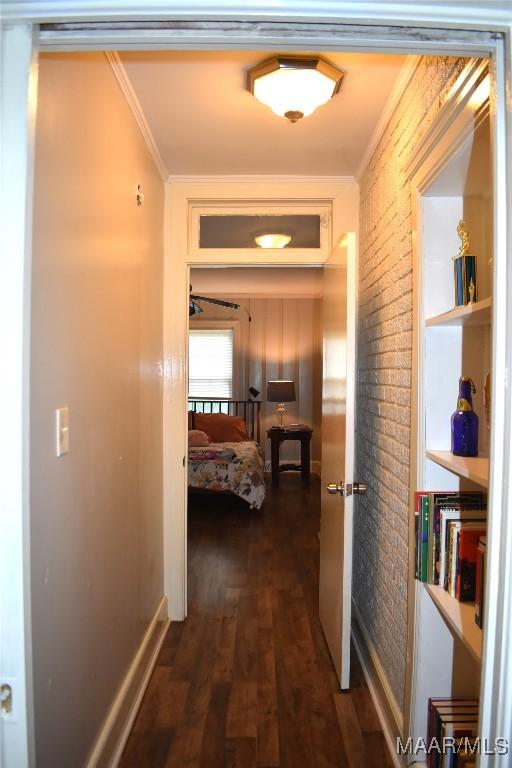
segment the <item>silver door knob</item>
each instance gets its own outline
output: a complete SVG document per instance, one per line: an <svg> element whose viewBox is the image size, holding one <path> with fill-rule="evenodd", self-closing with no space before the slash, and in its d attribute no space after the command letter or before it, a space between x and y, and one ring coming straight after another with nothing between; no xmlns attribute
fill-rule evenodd
<svg viewBox="0 0 512 768"><path fill-rule="evenodd" d="M353 495L365 495L367 488L366 484L362 482L346 483L343 480L338 483L331 483L327 485L327 492L334 495L338 493L346 497Z"/></svg>

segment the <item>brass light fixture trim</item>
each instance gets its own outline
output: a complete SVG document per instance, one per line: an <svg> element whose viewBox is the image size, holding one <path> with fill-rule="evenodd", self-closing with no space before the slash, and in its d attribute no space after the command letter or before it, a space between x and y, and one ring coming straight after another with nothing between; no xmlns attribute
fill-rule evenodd
<svg viewBox="0 0 512 768"><path fill-rule="evenodd" d="M247 90L268 106L277 114L286 117L290 122L294 123L304 117L305 113L299 108L299 104L293 105L285 111L278 111L267 102L263 101L256 93L258 80L281 70L314 71L332 81L332 91L312 109L306 114L312 114L315 110L339 92L344 76L344 72L326 59L317 55L276 55L248 69L247 74Z"/></svg>

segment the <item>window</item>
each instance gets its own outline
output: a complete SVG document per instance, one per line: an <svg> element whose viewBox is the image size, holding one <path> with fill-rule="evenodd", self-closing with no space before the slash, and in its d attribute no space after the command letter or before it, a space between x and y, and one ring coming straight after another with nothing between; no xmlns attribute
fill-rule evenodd
<svg viewBox="0 0 512 768"><path fill-rule="evenodd" d="M194 329L189 331L189 398L232 398L233 394L233 329Z"/></svg>

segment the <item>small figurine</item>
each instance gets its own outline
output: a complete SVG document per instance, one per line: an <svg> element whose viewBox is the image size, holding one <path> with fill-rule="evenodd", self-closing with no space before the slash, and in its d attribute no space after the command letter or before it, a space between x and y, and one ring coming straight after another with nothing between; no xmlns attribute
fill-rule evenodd
<svg viewBox="0 0 512 768"><path fill-rule="evenodd" d="M457 229L457 232L461 241L461 244L459 250L459 255L464 256L468 253L469 249L469 233L465 221L461 219L459 222Z"/></svg>

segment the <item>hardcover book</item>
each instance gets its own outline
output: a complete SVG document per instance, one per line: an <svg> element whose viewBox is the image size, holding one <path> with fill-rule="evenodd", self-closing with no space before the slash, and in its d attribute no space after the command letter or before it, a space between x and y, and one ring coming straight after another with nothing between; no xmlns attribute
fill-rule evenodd
<svg viewBox="0 0 512 768"><path fill-rule="evenodd" d="M476 575L477 555L479 540L486 532L485 526L477 528L473 528L473 524L462 523L461 529L459 535L459 547L457 555L457 567L455 593L457 599L463 602L474 601L476 592Z"/></svg>

